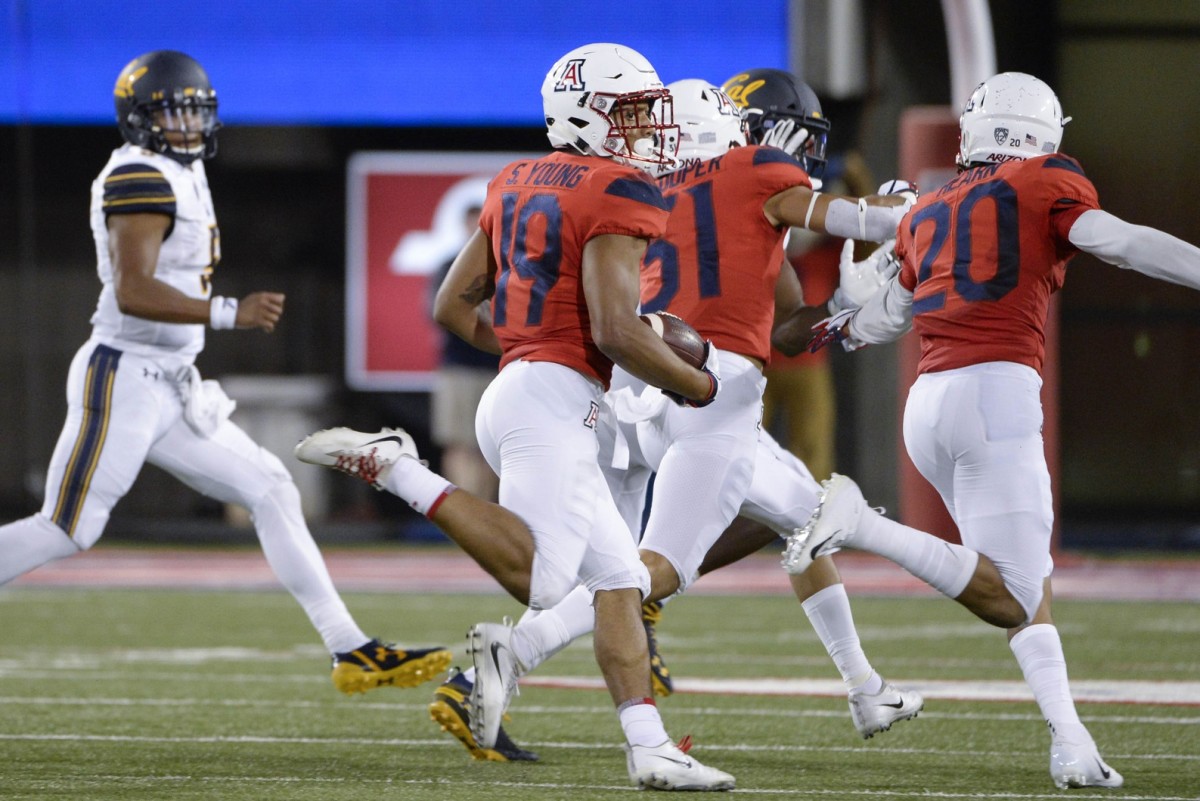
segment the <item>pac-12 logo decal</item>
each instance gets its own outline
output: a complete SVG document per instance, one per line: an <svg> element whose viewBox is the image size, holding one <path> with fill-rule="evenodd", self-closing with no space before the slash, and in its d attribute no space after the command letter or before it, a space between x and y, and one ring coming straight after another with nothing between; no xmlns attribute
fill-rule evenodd
<svg viewBox="0 0 1200 801"><path fill-rule="evenodd" d="M562 71L554 87L554 91L558 92L571 91L584 91L585 85L582 74L582 70L584 59L572 59L567 62Z"/></svg>
<svg viewBox="0 0 1200 801"><path fill-rule="evenodd" d="M1003 145L1008 137L1009 129L1005 128L996 128L994 131L994 138L998 145Z"/></svg>
<svg viewBox="0 0 1200 801"><path fill-rule="evenodd" d="M595 401L591 401L589 411L583 421L584 426L590 429L595 429L597 424L600 409L598 405Z"/></svg>

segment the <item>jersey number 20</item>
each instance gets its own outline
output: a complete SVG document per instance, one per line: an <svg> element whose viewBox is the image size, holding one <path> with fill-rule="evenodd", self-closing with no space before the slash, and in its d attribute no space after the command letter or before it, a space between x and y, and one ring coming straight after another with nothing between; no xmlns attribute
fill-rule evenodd
<svg viewBox="0 0 1200 801"><path fill-rule="evenodd" d="M953 228L954 234L951 271L955 292L967 302L997 301L1017 286L1020 269L1020 247L1019 224L1016 192L1008 182L998 179L981 183L971 188L956 208L944 201L938 201L914 214L910 223L910 230L914 235L919 226L932 221L933 231L918 270L918 285L929 279ZM984 199L991 200L995 210L995 240L985 243L997 249L996 272L986 280L978 281L970 275L974 244L972 236L971 219L977 204ZM945 290L914 300L913 309L914 315L943 308L947 302Z"/></svg>

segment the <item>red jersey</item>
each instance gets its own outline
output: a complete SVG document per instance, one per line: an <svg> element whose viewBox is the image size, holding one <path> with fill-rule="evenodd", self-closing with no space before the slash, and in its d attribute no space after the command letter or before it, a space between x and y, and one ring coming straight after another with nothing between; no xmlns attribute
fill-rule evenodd
<svg viewBox="0 0 1200 801"><path fill-rule="evenodd" d="M502 349L501 368L514 360L549 361L565 365L608 385L613 364L592 341L589 313L582 286L582 254L588 239L605 234L623 235L653 240L664 232L668 211L658 187L639 171L604 158L557 151L549 155L510 163L490 182L479 225L488 236L498 270L492 302L493 325Z"/></svg>
<svg viewBox="0 0 1200 801"><path fill-rule="evenodd" d="M913 290L913 326L920 338L919 373L939 371L985 362L1006 361L1027 365L1041 372L1045 354L1045 326L1050 295L1062 287L1067 262L1079 251L1068 241L1069 228L1084 211L1100 208L1095 188L1074 159L1059 153L1024 160L979 166L963 172L935 192L922 197L899 225L896 249L903 262L899 279L903 286Z"/></svg>
<svg viewBox="0 0 1200 801"><path fill-rule="evenodd" d="M773 226L762 211L767 199L792 186L812 186L808 175L794 158L778 148L752 146L735 148L719 157L693 163L657 180L671 211L664 238L651 243L643 262L641 288L642 312L665 310L686 320L705 338L721 348L768 363L771 353L770 336L773 325L775 285L784 259L783 246L786 229Z"/></svg>

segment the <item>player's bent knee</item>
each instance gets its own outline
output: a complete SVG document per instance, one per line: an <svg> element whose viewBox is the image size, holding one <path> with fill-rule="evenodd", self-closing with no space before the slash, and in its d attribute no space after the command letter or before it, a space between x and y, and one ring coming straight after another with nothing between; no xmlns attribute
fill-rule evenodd
<svg viewBox="0 0 1200 801"><path fill-rule="evenodd" d="M294 524L305 526L302 510L301 497L295 484L289 478L273 485L255 499L247 499L244 503L256 524L283 518Z"/></svg>
<svg viewBox="0 0 1200 801"><path fill-rule="evenodd" d="M626 570L618 571L589 583L588 587L593 593L603 591L612 591L626 589L636 589L644 600L651 593L651 575L644 564L638 562L628 565Z"/></svg>
<svg viewBox="0 0 1200 801"><path fill-rule="evenodd" d="M579 583L578 577L558 570L547 569L546 560L535 554L529 582L529 593L528 604L531 609L544 610L552 608L565 598Z"/></svg>
<svg viewBox="0 0 1200 801"><path fill-rule="evenodd" d="M538 611L548 610L557 605L578 584L564 581L560 582L538 582L535 575L531 581L528 602L529 608Z"/></svg>
<svg viewBox="0 0 1200 801"><path fill-rule="evenodd" d="M640 554L641 560L647 569L650 580L650 590L646 600L660 600L674 594L684 591L697 576L693 575L690 580L686 580L678 565L664 555L653 550L641 549Z"/></svg>
<svg viewBox="0 0 1200 801"><path fill-rule="evenodd" d="M1030 611L1008 588L1002 586L997 588L992 592L985 592L977 587L970 587L955 599L985 622L998 627L1008 629L1020 626L1032 619L1032 614L1037 610L1037 602Z"/></svg>
<svg viewBox="0 0 1200 801"><path fill-rule="evenodd" d="M104 530L107 517L100 524L81 522L72 533L65 531L57 523L39 513L31 518L39 533L39 538L43 538L48 544L48 550L52 559L63 558L88 549L98 541Z"/></svg>
<svg viewBox="0 0 1200 801"><path fill-rule="evenodd" d="M999 628L1008 629L1017 628L1026 624L1029 619L1025 610L1015 602L998 607L994 607L975 613L984 621Z"/></svg>

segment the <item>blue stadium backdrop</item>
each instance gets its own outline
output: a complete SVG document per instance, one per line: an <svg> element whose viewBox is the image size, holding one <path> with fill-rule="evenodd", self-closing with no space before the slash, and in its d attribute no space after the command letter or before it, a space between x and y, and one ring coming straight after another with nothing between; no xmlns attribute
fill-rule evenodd
<svg viewBox="0 0 1200 801"><path fill-rule="evenodd" d="M651 3L574 6L543 0L459 0L294 0L247 3L242 0L208 0L202 4L119 2L115 0L8 0L0 17L0 123L96 124L112 121L109 91L121 67L135 55L158 48L187 51L205 65L219 93L222 117L233 124L400 125L539 125L541 116L538 89L546 71L567 50L592 41L615 41L636 48L653 61L665 82L694 76L722 82L732 65L787 68L787 0L760 0L751 6L715 0L661 0Z"/></svg>

